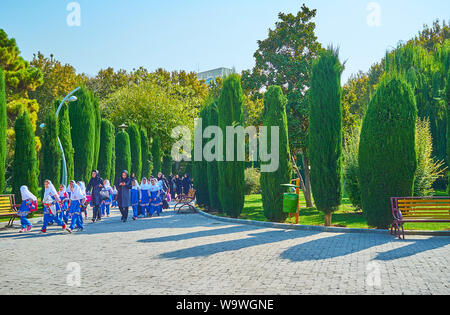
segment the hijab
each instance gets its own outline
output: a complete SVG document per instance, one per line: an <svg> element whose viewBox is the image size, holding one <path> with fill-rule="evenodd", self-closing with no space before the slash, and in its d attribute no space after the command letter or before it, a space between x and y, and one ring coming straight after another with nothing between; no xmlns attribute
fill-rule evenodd
<svg viewBox="0 0 450 315"><path fill-rule="evenodd" d="M134 184L136 185L132 186L132 189L135 190L140 190L140 187L138 182L135 178L132 182L136 183Z"/></svg>
<svg viewBox="0 0 450 315"><path fill-rule="evenodd" d="M84 199L84 195L82 191L80 186L74 181L69 182L72 183L71 194L70 199L73 200L80 200Z"/></svg>
<svg viewBox="0 0 450 315"><path fill-rule="evenodd" d="M143 190L149 190L150 186L148 183L148 180L144 177L141 182L140 189Z"/></svg>
<svg viewBox="0 0 450 315"><path fill-rule="evenodd" d="M21 186L20 188L21 196L23 201L28 200L38 201L35 195L30 192L27 186Z"/></svg>
<svg viewBox="0 0 450 315"><path fill-rule="evenodd" d="M111 188L109 180L105 180L103 185L105 190L112 190L112 188Z"/></svg>
<svg viewBox="0 0 450 315"><path fill-rule="evenodd" d="M152 192L159 191L161 189L160 186L159 182L155 179L152 179L153 183L150 183L149 186L149 190Z"/></svg>
<svg viewBox="0 0 450 315"><path fill-rule="evenodd" d="M48 180L44 181L48 183L48 188L45 188L44 197L43 199L47 199L50 195L50 197L54 197L58 196L58 194L54 186L50 180Z"/></svg>
<svg viewBox="0 0 450 315"><path fill-rule="evenodd" d="M60 188L58 192L59 192L59 196L61 197L65 197L65 192L66 194L67 190L66 186L62 184L61 186L63 187L62 191L60 186Z"/></svg>
<svg viewBox="0 0 450 315"><path fill-rule="evenodd" d="M86 199L86 190L85 183L82 181L81 180L78 184L79 187L82 195L84 199L85 197Z"/></svg>

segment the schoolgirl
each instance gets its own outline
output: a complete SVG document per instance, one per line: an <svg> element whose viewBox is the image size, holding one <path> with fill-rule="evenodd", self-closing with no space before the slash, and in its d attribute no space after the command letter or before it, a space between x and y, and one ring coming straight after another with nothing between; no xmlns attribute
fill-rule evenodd
<svg viewBox="0 0 450 315"><path fill-rule="evenodd" d="M135 179L133 180L132 180L131 199L131 203L133 211L133 215L132 219L135 220L138 218L138 209L140 197L140 188L136 179Z"/></svg>
<svg viewBox="0 0 450 315"><path fill-rule="evenodd" d="M83 201L85 197L79 185L72 180L69 184L69 188L71 192L70 201L70 210L72 217L70 227L71 231L77 228L79 232L83 231L84 227L83 222L82 210L83 206Z"/></svg>
<svg viewBox="0 0 450 315"><path fill-rule="evenodd" d="M108 180L104 180L103 185L102 191L108 193L109 197L109 199L106 199L101 202L101 207L100 205L102 216L105 216L105 213L108 218L110 215L110 209L112 202L112 197L113 199L112 193L112 189Z"/></svg>
<svg viewBox="0 0 450 315"><path fill-rule="evenodd" d="M149 216L150 214L150 203L149 186L146 178L144 177L141 182L140 189L140 202L141 210L143 217Z"/></svg>
<svg viewBox="0 0 450 315"><path fill-rule="evenodd" d="M50 222L55 222L65 230L70 233L71 231L67 229L66 225L58 216L58 208L60 212L59 202L60 202L59 196L55 188L50 180L44 180L44 186L45 190L43 200L44 210L44 214L43 225L41 229L41 233L47 233L47 227Z"/></svg>
<svg viewBox="0 0 450 315"><path fill-rule="evenodd" d="M20 233L22 233L26 231L30 231L32 227L32 225L28 219L27 218L28 214L33 211L37 211L37 200L36 196L29 191L27 186L22 186L20 189L22 201L22 203L17 213L17 216L19 216L21 221L21 225L22 229L21 228Z"/></svg>

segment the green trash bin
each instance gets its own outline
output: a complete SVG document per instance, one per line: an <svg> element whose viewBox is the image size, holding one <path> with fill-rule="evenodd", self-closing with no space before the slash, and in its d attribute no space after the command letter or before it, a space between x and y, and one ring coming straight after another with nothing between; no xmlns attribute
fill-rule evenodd
<svg viewBox="0 0 450 315"><path fill-rule="evenodd" d="M297 194L291 193L284 193L283 198L283 212L286 213L295 213L297 212L298 204L298 200L299 196Z"/></svg>

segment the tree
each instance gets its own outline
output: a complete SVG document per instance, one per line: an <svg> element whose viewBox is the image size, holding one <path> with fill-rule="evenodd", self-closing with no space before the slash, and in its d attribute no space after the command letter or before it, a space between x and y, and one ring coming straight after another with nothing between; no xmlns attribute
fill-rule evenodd
<svg viewBox="0 0 450 315"><path fill-rule="evenodd" d="M135 124L130 124L130 125L127 130L128 133L130 138L131 156L131 173L135 173L137 178L141 178L142 168L142 158L141 141L139 129L137 125Z"/></svg>
<svg viewBox="0 0 450 315"><path fill-rule="evenodd" d="M6 141L7 119L6 102L5 83L5 79L3 71L0 66L0 194L3 193L6 187L6 178L5 174L6 170Z"/></svg>
<svg viewBox="0 0 450 315"><path fill-rule="evenodd" d="M142 128L141 127L140 134L141 142L142 164L142 176L140 177L144 177L149 178L152 171L152 159L150 151L148 134L147 133L146 129Z"/></svg>
<svg viewBox="0 0 450 315"><path fill-rule="evenodd" d="M199 145L201 148L201 156L196 158L194 149L193 169L194 187L196 191L196 195L197 203L200 205L210 207L208 186L207 167L208 162L203 158L203 147L202 143L198 144L194 142L195 146ZM198 117L202 120L202 124L197 124L195 132L202 135L209 123L208 121L209 107L209 101L206 101L203 107L200 111L200 117Z"/></svg>
<svg viewBox="0 0 450 315"><path fill-rule="evenodd" d="M90 93L84 87L75 93L77 101L73 102L69 107L70 124L72 128L71 132L72 142L74 150L74 179L78 181L82 180L87 182L90 177L94 165L95 137L95 131L96 125L94 108L91 101Z"/></svg>
<svg viewBox="0 0 450 315"><path fill-rule="evenodd" d="M14 153L12 183L12 193L17 197L16 201L20 203L21 201L20 187L25 184L33 194L37 196L38 194L38 174L39 176L38 163L35 141L35 136L31 122L29 113L26 110L19 115L15 122L15 128L16 139Z"/></svg>
<svg viewBox="0 0 450 315"><path fill-rule="evenodd" d="M254 55L255 59L255 67L250 71L244 71L242 75L243 89L256 96L260 94L261 89L266 88L271 85L277 85L281 87L288 100L286 111L288 119L290 149L293 154L301 156L303 160L305 179L305 197L308 207L312 206L310 187L308 148L308 130L309 122L308 111L309 105L307 92L310 85L310 71L313 61L319 54L323 50L315 34L316 24L312 21L318 10L312 10L304 5L296 15L279 13L279 20L276 24L274 29L269 30L268 38L262 41L258 41L258 48Z"/></svg>
<svg viewBox="0 0 450 315"><path fill-rule="evenodd" d="M98 161L100 146L101 121L101 117L99 101L98 99L92 91L90 94L92 106L93 106L95 122L95 128L94 149L94 155L92 168L97 170L98 165Z"/></svg>
<svg viewBox="0 0 450 315"><path fill-rule="evenodd" d="M233 139L226 135L226 127L236 127L243 126L243 108L244 100L239 75L231 75L224 80L218 106L219 112L219 126L225 134L223 138L224 157L223 161L219 162L219 191L222 208L229 216L236 218L240 215L244 204L245 189L244 170L245 166L244 161L239 161L237 154L238 149L244 150L244 143L239 143L235 141L237 137L235 134L232 135ZM234 144L233 152L229 152L233 157L232 161L230 158L226 159L227 143L231 143L232 140Z"/></svg>
<svg viewBox="0 0 450 315"><path fill-rule="evenodd" d="M72 144L71 133L71 127L69 113L68 104L66 103L62 105L58 118L59 120L58 128L59 132L59 136L64 152L66 162L67 172L67 179L74 179L74 149ZM55 104L55 109L61 102L57 100L54 104Z"/></svg>
<svg viewBox="0 0 450 315"><path fill-rule="evenodd" d="M159 172L161 172L162 167L161 162L161 145L160 138L157 136L153 138L153 139L151 152L153 160L153 164L152 175L156 177Z"/></svg>
<svg viewBox="0 0 450 315"><path fill-rule="evenodd" d="M113 150L115 139L115 132L113 124L106 119L101 120L100 145L98 164L98 169L101 176L106 179L113 179L112 175L113 175L112 171L113 167L113 158L114 160Z"/></svg>
<svg viewBox="0 0 450 315"><path fill-rule="evenodd" d="M116 177L122 176L121 175L124 170L130 171L131 167L131 156L130 139L128 133L125 131L121 131L117 133L115 140L115 173Z"/></svg>
<svg viewBox="0 0 450 315"><path fill-rule="evenodd" d="M115 142L115 138L112 144L112 154L111 169L110 182L113 183L115 182L116 170L116 157Z"/></svg>
<svg viewBox="0 0 450 315"><path fill-rule="evenodd" d="M311 94L309 137L309 154L311 162L311 181L312 191L315 202L316 208L325 213L325 225L330 227L332 212L337 210L341 202L342 196L342 122L341 87L341 75L343 68L339 60L339 51L331 47L321 54L320 58L313 63L310 96Z"/></svg>
<svg viewBox="0 0 450 315"><path fill-rule="evenodd" d="M217 159L207 163L207 170L208 188L210 207L213 209L221 211L222 210L219 193L218 181L219 177L218 163ZM218 126L219 122L217 100L214 99L209 106L208 115L208 125L213 126ZM219 141L217 138L216 144L214 148L211 153L216 155L217 146Z"/></svg>
<svg viewBox="0 0 450 315"><path fill-rule="evenodd" d="M390 198L396 196L405 197L412 196L414 176L417 164L415 146L415 134L417 111L413 92L410 86L401 77L387 77L381 81L370 103L363 122L360 140L359 155L360 180L363 211L366 217L368 225L379 228L388 228L392 221L392 214Z"/></svg>
<svg viewBox="0 0 450 315"><path fill-rule="evenodd" d="M168 175L172 174L172 158L170 154L170 152L166 152L164 155L162 163L162 173L166 176L170 176Z"/></svg>
<svg viewBox="0 0 450 315"><path fill-rule="evenodd" d="M290 183L292 176L292 170L289 146L288 132L286 110L286 106L287 100L283 93L282 89L278 86L270 86L264 96L263 126L267 126L267 138L272 140L272 127L279 127L279 139L277 139L279 146L279 165L277 170L273 172L262 172L260 180L262 193L262 199L265 217L271 221L282 222L286 217L283 211L283 194L287 190L280 185ZM268 141L268 152L272 152L271 141Z"/></svg>
<svg viewBox="0 0 450 315"><path fill-rule="evenodd" d="M44 118L44 122L45 126L42 133L42 142L43 146L41 152L42 157L42 161L41 172L43 180L50 180L57 188L60 182L61 160L61 153L58 142L59 131L58 126L58 122L56 117L54 108L51 105L49 110Z"/></svg>

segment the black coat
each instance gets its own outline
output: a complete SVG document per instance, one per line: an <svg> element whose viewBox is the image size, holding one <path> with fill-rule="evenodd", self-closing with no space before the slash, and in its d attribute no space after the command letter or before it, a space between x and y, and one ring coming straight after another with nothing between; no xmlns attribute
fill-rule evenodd
<svg viewBox="0 0 450 315"><path fill-rule="evenodd" d="M118 193L117 196L117 200L118 206L122 208L129 207L131 206L131 197L132 181L130 177L128 177L124 179L121 177L116 181L115 185L117 189ZM125 185L121 187L120 183L125 183Z"/></svg>
<svg viewBox="0 0 450 315"><path fill-rule="evenodd" d="M101 178L97 175L95 178L91 178L86 188L87 193L88 192L92 189L91 196L91 202L93 206L100 206L102 201L102 199L100 193L103 187L103 179Z"/></svg>
<svg viewBox="0 0 450 315"><path fill-rule="evenodd" d="M191 187L192 189L192 182L190 178L188 177L184 177L186 178L183 178L182 182L183 192L186 196L187 195L190 189Z"/></svg>

